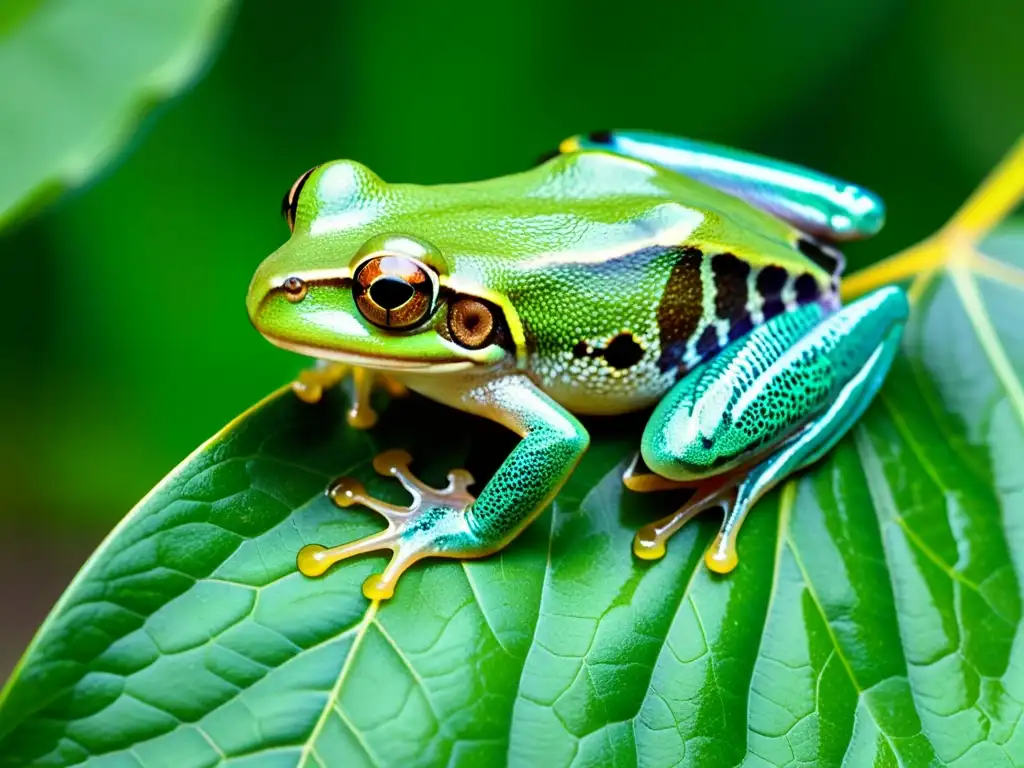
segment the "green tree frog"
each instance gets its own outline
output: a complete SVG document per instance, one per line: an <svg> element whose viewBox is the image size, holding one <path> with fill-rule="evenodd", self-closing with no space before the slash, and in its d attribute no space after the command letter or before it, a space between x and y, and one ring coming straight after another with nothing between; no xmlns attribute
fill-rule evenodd
<svg viewBox="0 0 1024 768"><path fill-rule="evenodd" d="M350 423L363 429L373 424L367 393L376 380L398 393L405 387L454 408L494 420L522 438L476 498L469 493L470 475L456 468L444 489L429 488L409 471L410 455L392 450L375 458L377 471L396 477L413 496L407 509L372 498L358 482L342 478L329 491L338 506L363 505L385 517L387 528L363 539L330 547L309 544L296 554L301 573L316 577L340 560L381 549L394 553L385 569L363 583L368 598L389 599L402 572L422 557L479 558L504 548L551 501L586 451L589 439L576 414L617 414L654 407L624 482L635 490L690 486L695 492L678 512L637 532L634 553L649 560L664 555L666 539L696 513L715 504L725 508L724 522L704 561L711 570L724 574L737 566L736 537L747 512L767 490L830 450L867 408L892 363L909 310L905 293L897 287L884 288L843 307L837 293L843 260L831 243L872 235L884 221L882 203L865 189L779 161L704 143L643 132L602 132L565 140L551 158L522 173L484 181L433 186L387 183L356 161L334 161L305 172L288 191L282 208L293 235L257 269L246 303L253 325L272 343L322 361L296 382L296 393L311 402L350 369L357 385Z"/></svg>

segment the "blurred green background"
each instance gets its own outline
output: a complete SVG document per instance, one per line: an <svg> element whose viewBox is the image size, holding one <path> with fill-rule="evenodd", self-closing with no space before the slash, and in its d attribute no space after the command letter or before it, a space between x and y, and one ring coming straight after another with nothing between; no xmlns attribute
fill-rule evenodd
<svg viewBox="0 0 1024 768"><path fill-rule="evenodd" d="M95 180L44 207L34 206L0 232L6 291L0 306L3 363L0 388L0 679L8 670L57 596L96 543L141 496L208 435L299 370L302 360L270 346L248 325L243 302L251 271L288 235L277 206L293 179L311 165L339 156L360 159L387 180L431 183L488 177L523 169L569 134L603 128L648 128L731 144L792 160L868 185L887 199L890 223L876 240L848 248L851 270L889 254L932 232L966 196L1024 128L1024 5L1018 0L832 0L637 3L599 12L592 3L539 1L428 3L246 0L225 17L201 79L183 95L152 108ZM78 40L102 47L111 61L137 54L147 43L96 22ZM47 129L0 118L0 144L17 154ZM0 11L0 51L28 16L47 3L25 2ZM16 106L25 95L21 73L4 71L0 102ZM78 114L70 105L42 119L74 133ZM38 53L60 59L57 48Z"/></svg>

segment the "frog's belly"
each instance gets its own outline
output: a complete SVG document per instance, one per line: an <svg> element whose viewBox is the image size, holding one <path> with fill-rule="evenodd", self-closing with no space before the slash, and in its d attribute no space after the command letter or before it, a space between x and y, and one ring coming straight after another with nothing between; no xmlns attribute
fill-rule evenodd
<svg viewBox="0 0 1024 768"><path fill-rule="evenodd" d="M624 365L629 359L618 360L613 357L613 362L622 363L622 367L616 367L603 357L581 354L577 351L548 356L536 356L530 361L533 376L543 390L566 409L576 414L613 415L639 410L654 405L671 387L677 378L674 371L662 372L654 362L643 359L628 366Z"/></svg>

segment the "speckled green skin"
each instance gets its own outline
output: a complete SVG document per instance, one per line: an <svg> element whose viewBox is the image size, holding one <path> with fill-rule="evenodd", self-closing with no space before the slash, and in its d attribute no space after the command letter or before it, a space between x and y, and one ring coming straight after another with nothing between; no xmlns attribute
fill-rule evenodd
<svg viewBox="0 0 1024 768"><path fill-rule="evenodd" d="M297 196L294 236L259 267L246 300L253 324L275 344L309 355L386 371L413 389L442 402L502 423L524 438L468 509L425 507L404 542L419 555L478 556L498 549L515 536L555 495L587 447L588 435L571 413L615 414L647 407L672 392L655 413L644 439L645 457L667 476L701 477L765 454L825 412L879 346L878 334L858 337L870 324L864 312L840 312L834 328L824 320L838 308L837 282L841 259L786 222L738 198L665 168L603 151L565 153L525 173L476 183L429 186L386 183L358 163L340 160L317 168ZM376 327L360 314L352 294L352 268L387 236L410 238L415 257L441 275L437 307L419 327L396 332ZM447 329L447 309L458 296L478 297L494 308L501 331L482 350L461 347ZM771 423L746 422L740 439L720 420L736 397L773 402ZM809 378L779 362L787 348L816 358ZM765 369L744 379L727 363L750 359ZM296 277L307 287L301 300L291 300L281 286ZM698 431L682 416L688 408L700 411Z"/></svg>
<svg viewBox="0 0 1024 768"><path fill-rule="evenodd" d="M346 161L327 164L314 172L304 186L294 236L260 266L249 291L249 310L258 328L274 342L315 355L387 369L395 365L492 364L501 360L500 350L482 360L444 338L445 306L416 334L383 333L363 319L342 279L331 281L329 276L348 266L365 241L382 233L411 235L435 246L447 272L466 294L505 296L510 320L523 326L528 370L540 388L575 413L622 413L651 405L676 382L678 370L661 371L655 364L662 352L658 308L678 254L662 246L687 244L709 253L730 252L749 264L777 264L794 273L810 273L826 292L832 276L802 255L795 246L802 233L737 199L672 172L606 153L587 152L561 156L525 173L476 183L433 186L386 184L360 164ZM641 364L615 371L600 357L573 358L572 350L580 341L601 346L626 329L646 351ZM310 294L299 304L291 304L275 287L291 275L308 281ZM320 284L313 280L319 271L329 277Z"/></svg>
<svg viewBox="0 0 1024 768"><path fill-rule="evenodd" d="M772 319L685 376L657 406L643 435L641 452L647 466L661 476L680 481L695 481L748 464L764 452L773 450L836 403L842 390L862 371L879 349L886 348L886 355L898 343L909 309L904 292L896 287L875 292L829 316L819 304L809 304ZM861 384L869 400L882 381L879 376Z"/></svg>

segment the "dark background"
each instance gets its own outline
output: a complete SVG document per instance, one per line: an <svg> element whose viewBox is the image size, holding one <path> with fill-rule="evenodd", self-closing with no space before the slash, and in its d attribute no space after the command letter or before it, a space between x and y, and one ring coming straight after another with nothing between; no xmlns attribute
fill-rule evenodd
<svg viewBox="0 0 1024 768"><path fill-rule="evenodd" d="M730 144L799 162L869 186L887 199L890 222L879 238L847 249L851 270L905 247L939 227L1024 128L1024 4L1018 1L876 0L618 3L604 11L592 3L534 0L500 3L363 2L251 0L239 8L207 73L187 94L151 112L118 162L99 179L0 236L6 290L0 306L0 467L0 680L6 673L53 602L96 543L137 500L193 448L246 407L288 379L302 361L265 343L247 322L243 300L252 271L288 234L277 212L281 196L304 169L333 157L359 158L389 181L439 182L477 179L523 169L569 134L603 128L647 128Z"/></svg>

